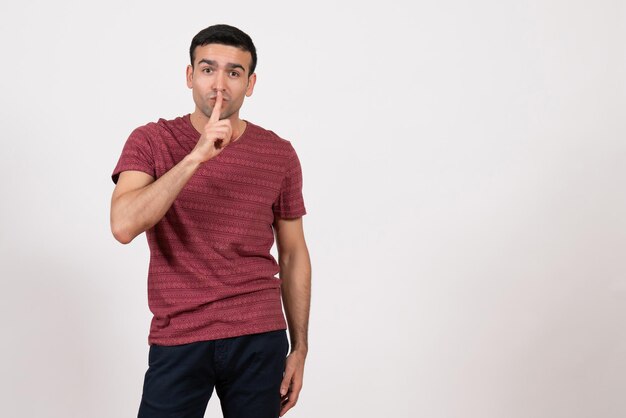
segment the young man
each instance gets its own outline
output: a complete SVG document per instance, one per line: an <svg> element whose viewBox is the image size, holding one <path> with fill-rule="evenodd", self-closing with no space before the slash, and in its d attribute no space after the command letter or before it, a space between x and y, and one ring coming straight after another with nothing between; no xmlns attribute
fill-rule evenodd
<svg viewBox="0 0 626 418"><path fill-rule="evenodd" d="M195 109L193 113L171 120L161 120L138 128L128 138L112 177L116 185L111 202L111 228L116 240L127 244L145 230L151 254L148 276L148 302L154 315L149 334L150 352L139 413L139 417L202 417L214 387L218 394L225 417L257 418L282 416L296 404L302 386L304 366L308 348L307 335L310 300L310 260L303 233L302 216L306 213L302 196L302 180L300 163L292 144L271 132L240 118L239 111L246 97L252 95L255 83L256 49L250 37L238 29L227 25L215 25L202 30L193 38L190 49L191 64L187 68L187 85L192 90ZM278 264L270 253L275 234L278 251ZM286 334L288 324L292 352L287 356L289 345ZM281 295L287 318L286 324L281 304Z"/></svg>

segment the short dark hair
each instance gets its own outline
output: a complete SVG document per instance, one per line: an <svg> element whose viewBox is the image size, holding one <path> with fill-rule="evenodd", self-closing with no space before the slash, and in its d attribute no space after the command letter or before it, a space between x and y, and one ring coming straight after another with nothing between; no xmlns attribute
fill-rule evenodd
<svg viewBox="0 0 626 418"><path fill-rule="evenodd" d="M190 54L191 65L194 66L195 52L195 47L211 44L219 44L237 47L250 53L252 58L248 75L254 74L257 62L257 58L256 49L250 37L238 28L224 24L217 24L204 29L194 36L191 43L189 52Z"/></svg>

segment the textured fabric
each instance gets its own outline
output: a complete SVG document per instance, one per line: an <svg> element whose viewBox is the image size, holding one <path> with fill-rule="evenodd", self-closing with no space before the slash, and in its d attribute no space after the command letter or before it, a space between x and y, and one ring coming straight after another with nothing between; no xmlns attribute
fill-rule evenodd
<svg viewBox="0 0 626 418"><path fill-rule="evenodd" d="M172 345L258 333L286 328L280 297L279 265L270 253L274 241L273 223L276 217L297 219L306 213L302 193L302 179L300 163L291 143L248 121L242 137L227 146L218 156L204 163L189 180L163 218L146 233L151 255L148 276L148 302L153 315L149 338L149 344ZM157 179L179 162L193 149L200 136L191 123L189 114L169 121L163 120L137 128L128 139L111 177L115 183L121 171L134 170L145 172Z"/></svg>
<svg viewBox="0 0 626 418"><path fill-rule="evenodd" d="M279 390L285 368L286 358L289 346L285 330L265 333L173 346L151 345L149 356L149 367L145 375L142 397L138 415L139 418L169 418L173 417L196 418L204 417L207 405L215 387L225 418L275 418L279 415L281 399Z"/></svg>

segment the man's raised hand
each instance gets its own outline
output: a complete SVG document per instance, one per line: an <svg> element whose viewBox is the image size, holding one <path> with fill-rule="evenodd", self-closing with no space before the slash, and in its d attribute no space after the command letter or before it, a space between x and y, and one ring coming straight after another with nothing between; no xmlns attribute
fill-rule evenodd
<svg viewBox="0 0 626 418"><path fill-rule="evenodd" d="M229 119L219 120L222 107L223 97L223 93L219 90L216 94L215 103L212 112L201 136L193 150L192 153L197 155L201 162L206 161L216 156L230 143L232 136L232 127Z"/></svg>

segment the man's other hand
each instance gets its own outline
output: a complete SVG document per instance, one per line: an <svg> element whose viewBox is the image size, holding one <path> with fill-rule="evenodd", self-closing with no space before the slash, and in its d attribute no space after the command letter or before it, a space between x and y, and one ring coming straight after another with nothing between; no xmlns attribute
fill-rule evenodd
<svg viewBox="0 0 626 418"><path fill-rule="evenodd" d="M281 417L297 403L299 395L303 385L303 379L305 360L305 355L297 351L293 351L286 359L286 367L284 376L280 387L281 401L281 408L280 415Z"/></svg>

